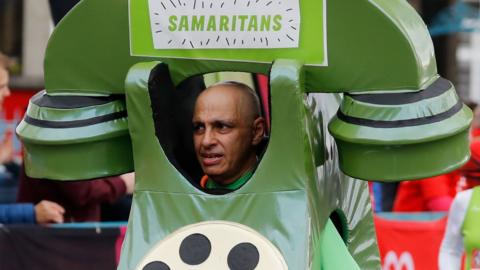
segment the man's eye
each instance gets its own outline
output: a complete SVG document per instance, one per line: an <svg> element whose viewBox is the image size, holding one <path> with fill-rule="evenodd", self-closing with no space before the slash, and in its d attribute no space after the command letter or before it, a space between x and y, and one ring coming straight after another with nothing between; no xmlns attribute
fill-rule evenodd
<svg viewBox="0 0 480 270"><path fill-rule="evenodd" d="M197 124L193 126L193 129L195 133L198 133L203 131L204 130L204 126L199 124Z"/></svg>
<svg viewBox="0 0 480 270"><path fill-rule="evenodd" d="M217 126L217 129L221 131L227 131L231 129L231 125L219 123Z"/></svg>

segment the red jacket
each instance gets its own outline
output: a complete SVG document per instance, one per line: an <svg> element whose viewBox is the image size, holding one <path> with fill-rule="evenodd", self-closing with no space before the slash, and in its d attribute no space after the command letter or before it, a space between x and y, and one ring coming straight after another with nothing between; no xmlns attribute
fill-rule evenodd
<svg viewBox="0 0 480 270"><path fill-rule="evenodd" d="M110 177L102 179L83 181L65 182L31 178L25 175L23 168L22 173L20 177L20 181L17 200L20 202L30 202L35 204L43 200L48 200L56 202L65 208L65 222L74 222L97 221L101 221L101 204L106 202L109 203L114 203L126 194L126 187L123 181L120 177Z"/></svg>
<svg viewBox="0 0 480 270"><path fill-rule="evenodd" d="M433 211L429 205L430 202L436 199L442 198L448 198L453 199L456 193L457 182L460 178L460 174L457 170L451 173L420 180L408 181L401 182L398 189L393 208L393 211L398 212L412 212Z"/></svg>
<svg viewBox="0 0 480 270"><path fill-rule="evenodd" d="M401 182L398 189L393 209L393 211L406 212L431 211L428 205L432 200L444 197L454 198L457 192L471 188L480 185L480 140L476 139L470 144L471 156L470 160L460 169L448 174L442 175L421 180Z"/></svg>

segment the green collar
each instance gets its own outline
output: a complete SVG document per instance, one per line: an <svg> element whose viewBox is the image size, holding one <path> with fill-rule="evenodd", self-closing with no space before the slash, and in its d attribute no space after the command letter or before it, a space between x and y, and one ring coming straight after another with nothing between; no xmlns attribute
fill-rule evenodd
<svg viewBox="0 0 480 270"><path fill-rule="evenodd" d="M253 171L249 171L244 174L237 180L227 185L222 185L215 182L209 178L206 184L206 188L209 189L222 189L235 190L239 188L243 185L250 179L253 174Z"/></svg>

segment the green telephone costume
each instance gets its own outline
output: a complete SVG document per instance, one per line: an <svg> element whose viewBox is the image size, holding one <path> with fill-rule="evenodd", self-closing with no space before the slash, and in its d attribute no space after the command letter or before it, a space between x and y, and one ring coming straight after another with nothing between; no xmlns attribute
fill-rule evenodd
<svg viewBox="0 0 480 270"><path fill-rule="evenodd" d="M39 94L31 100L26 116L16 130L25 145L26 172L33 177L56 179L65 181L100 177L136 170L136 183L133 204L119 269L185 269L193 265L209 269L241 269L233 255L248 256L251 269L270 259L286 269L380 269L367 182L355 179L393 181L426 177L450 171L468 160L468 129L472 114L459 100L451 83L439 77L436 70L432 43L425 26L413 9L403 0L270 1L236 0L220 2L202 1L82 0L59 24L51 37L45 57L46 92ZM182 165L183 152L175 148L181 143L177 123L190 123L189 109L196 96L192 88L185 87L193 76L220 71L235 71L268 74L270 88L271 130L268 145L255 173L245 185L231 193L219 196L207 194L200 190ZM195 12L239 4L243 10L279 10L284 26L276 33L275 26L249 49L238 48L242 41L260 34L252 14L249 18L253 33L243 33L238 39L231 39L228 32L218 40L234 47L210 49L197 48L215 41L192 38L188 42L155 39L168 28L157 28L157 14L191 7ZM266 48L276 42L270 38L287 29L298 34L298 39L286 32L278 42L285 40L288 47ZM185 252L191 243L204 247L197 257ZM178 42L178 48L156 49L156 42L172 44ZM170 15L171 22L182 21L182 14ZM211 14L221 22L232 22L233 15L225 19ZM249 239L246 244L235 238L241 235ZM165 258L160 251L177 253ZM217 228L220 238L208 228ZM293 7L282 9L287 3Z"/></svg>

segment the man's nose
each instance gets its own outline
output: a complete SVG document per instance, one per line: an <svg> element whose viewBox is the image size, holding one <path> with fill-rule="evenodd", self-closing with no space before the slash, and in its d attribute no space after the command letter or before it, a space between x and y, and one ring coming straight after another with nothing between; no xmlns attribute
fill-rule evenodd
<svg viewBox="0 0 480 270"><path fill-rule="evenodd" d="M213 133L212 129L207 128L205 131L202 141L203 146L206 147L213 145L214 145L216 140L214 132Z"/></svg>

